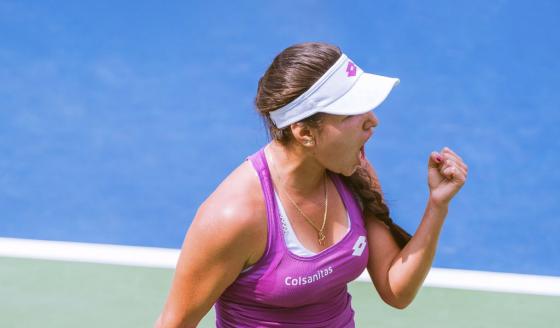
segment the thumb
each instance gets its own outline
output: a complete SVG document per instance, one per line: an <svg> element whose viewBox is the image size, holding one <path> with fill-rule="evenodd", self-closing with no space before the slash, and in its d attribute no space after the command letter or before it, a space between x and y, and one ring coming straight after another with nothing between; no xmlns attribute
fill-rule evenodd
<svg viewBox="0 0 560 328"><path fill-rule="evenodd" d="M438 152L434 151L430 154L428 165L429 168L434 168L438 169L443 160L443 158Z"/></svg>

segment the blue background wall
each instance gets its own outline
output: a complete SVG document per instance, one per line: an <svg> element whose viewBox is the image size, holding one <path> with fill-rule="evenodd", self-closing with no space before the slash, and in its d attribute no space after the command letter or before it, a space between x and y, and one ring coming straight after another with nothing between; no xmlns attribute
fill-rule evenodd
<svg viewBox="0 0 560 328"><path fill-rule="evenodd" d="M265 4L261 1L210 2L108 2L0 1L0 206L0 236L168 247L179 247L198 205L234 167L267 142L266 133L252 105L258 79L276 54L291 44L307 41L324 41L338 45L366 71L402 78L401 83L377 113L381 123L367 147L367 154L376 166L395 219L411 232L415 230L427 200L426 164L429 153L446 145L460 153L470 167L469 181L453 203L441 239L435 265L443 267L560 275L559 235L560 150L560 96L557 89L560 84L560 3L552 1L446 1L360 2L293 1Z"/></svg>

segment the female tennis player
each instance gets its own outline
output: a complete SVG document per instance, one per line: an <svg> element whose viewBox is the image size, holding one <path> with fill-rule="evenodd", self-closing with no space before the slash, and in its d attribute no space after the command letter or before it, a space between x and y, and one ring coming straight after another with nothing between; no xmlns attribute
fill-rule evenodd
<svg viewBox="0 0 560 328"><path fill-rule="evenodd" d="M436 249L439 234L447 214L450 201L466 182L467 167L459 156L446 147L427 156L429 194L424 214L414 235L410 235L391 221L374 168L365 156L364 145L372 135L378 121L372 110L382 103L399 80L364 72L335 46L322 43L305 43L288 47L276 57L259 82L255 104L268 126L271 141L233 171L201 205L185 237L168 298L163 311L156 323L156 327L194 327L215 304L216 327L355 327L354 317L347 285L367 268L372 281L381 298L389 305L401 309L411 303L429 271Z"/></svg>

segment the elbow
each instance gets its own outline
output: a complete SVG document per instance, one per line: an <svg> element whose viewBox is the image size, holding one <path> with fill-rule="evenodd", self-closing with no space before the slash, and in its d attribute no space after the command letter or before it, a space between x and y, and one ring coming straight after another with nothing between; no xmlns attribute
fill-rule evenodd
<svg viewBox="0 0 560 328"><path fill-rule="evenodd" d="M382 297L383 301L388 305L396 309L403 310L409 306L412 302L412 299L408 299L395 297Z"/></svg>
<svg viewBox="0 0 560 328"><path fill-rule="evenodd" d="M396 309L403 310L409 306L412 302L412 298L411 300L393 300L391 303L387 302L389 305Z"/></svg>
<svg viewBox="0 0 560 328"><path fill-rule="evenodd" d="M409 306L413 301L416 295L416 293L396 293L390 292L392 293L386 293L385 295L381 295L384 302L390 306L396 309L403 310Z"/></svg>
<svg viewBox="0 0 560 328"><path fill-rule="evenodd" d="M394 308L403 310L404 309L408 307L413 301L414 300L417 293L417 290L407 290L409 291L404 291L400 293L396 293L396 294L393 300L393 304L390 305L394 307Z"/></svg>

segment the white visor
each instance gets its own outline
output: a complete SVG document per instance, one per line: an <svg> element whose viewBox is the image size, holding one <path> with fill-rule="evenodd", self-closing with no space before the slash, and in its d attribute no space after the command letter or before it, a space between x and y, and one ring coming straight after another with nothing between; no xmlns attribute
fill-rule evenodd
<svg viewBox="0 0 560 328"><path fill-rule="evenodd" d="M329 70L305 92L297 98L285 106L270 112L270 116L277 128L283 128L319 112L340 115L351 115L362 114L372 110L381 104L389 94L394 86L399 83L399 79L382 76L363 72L359 67L344 54L341 56Z"/></svg>

